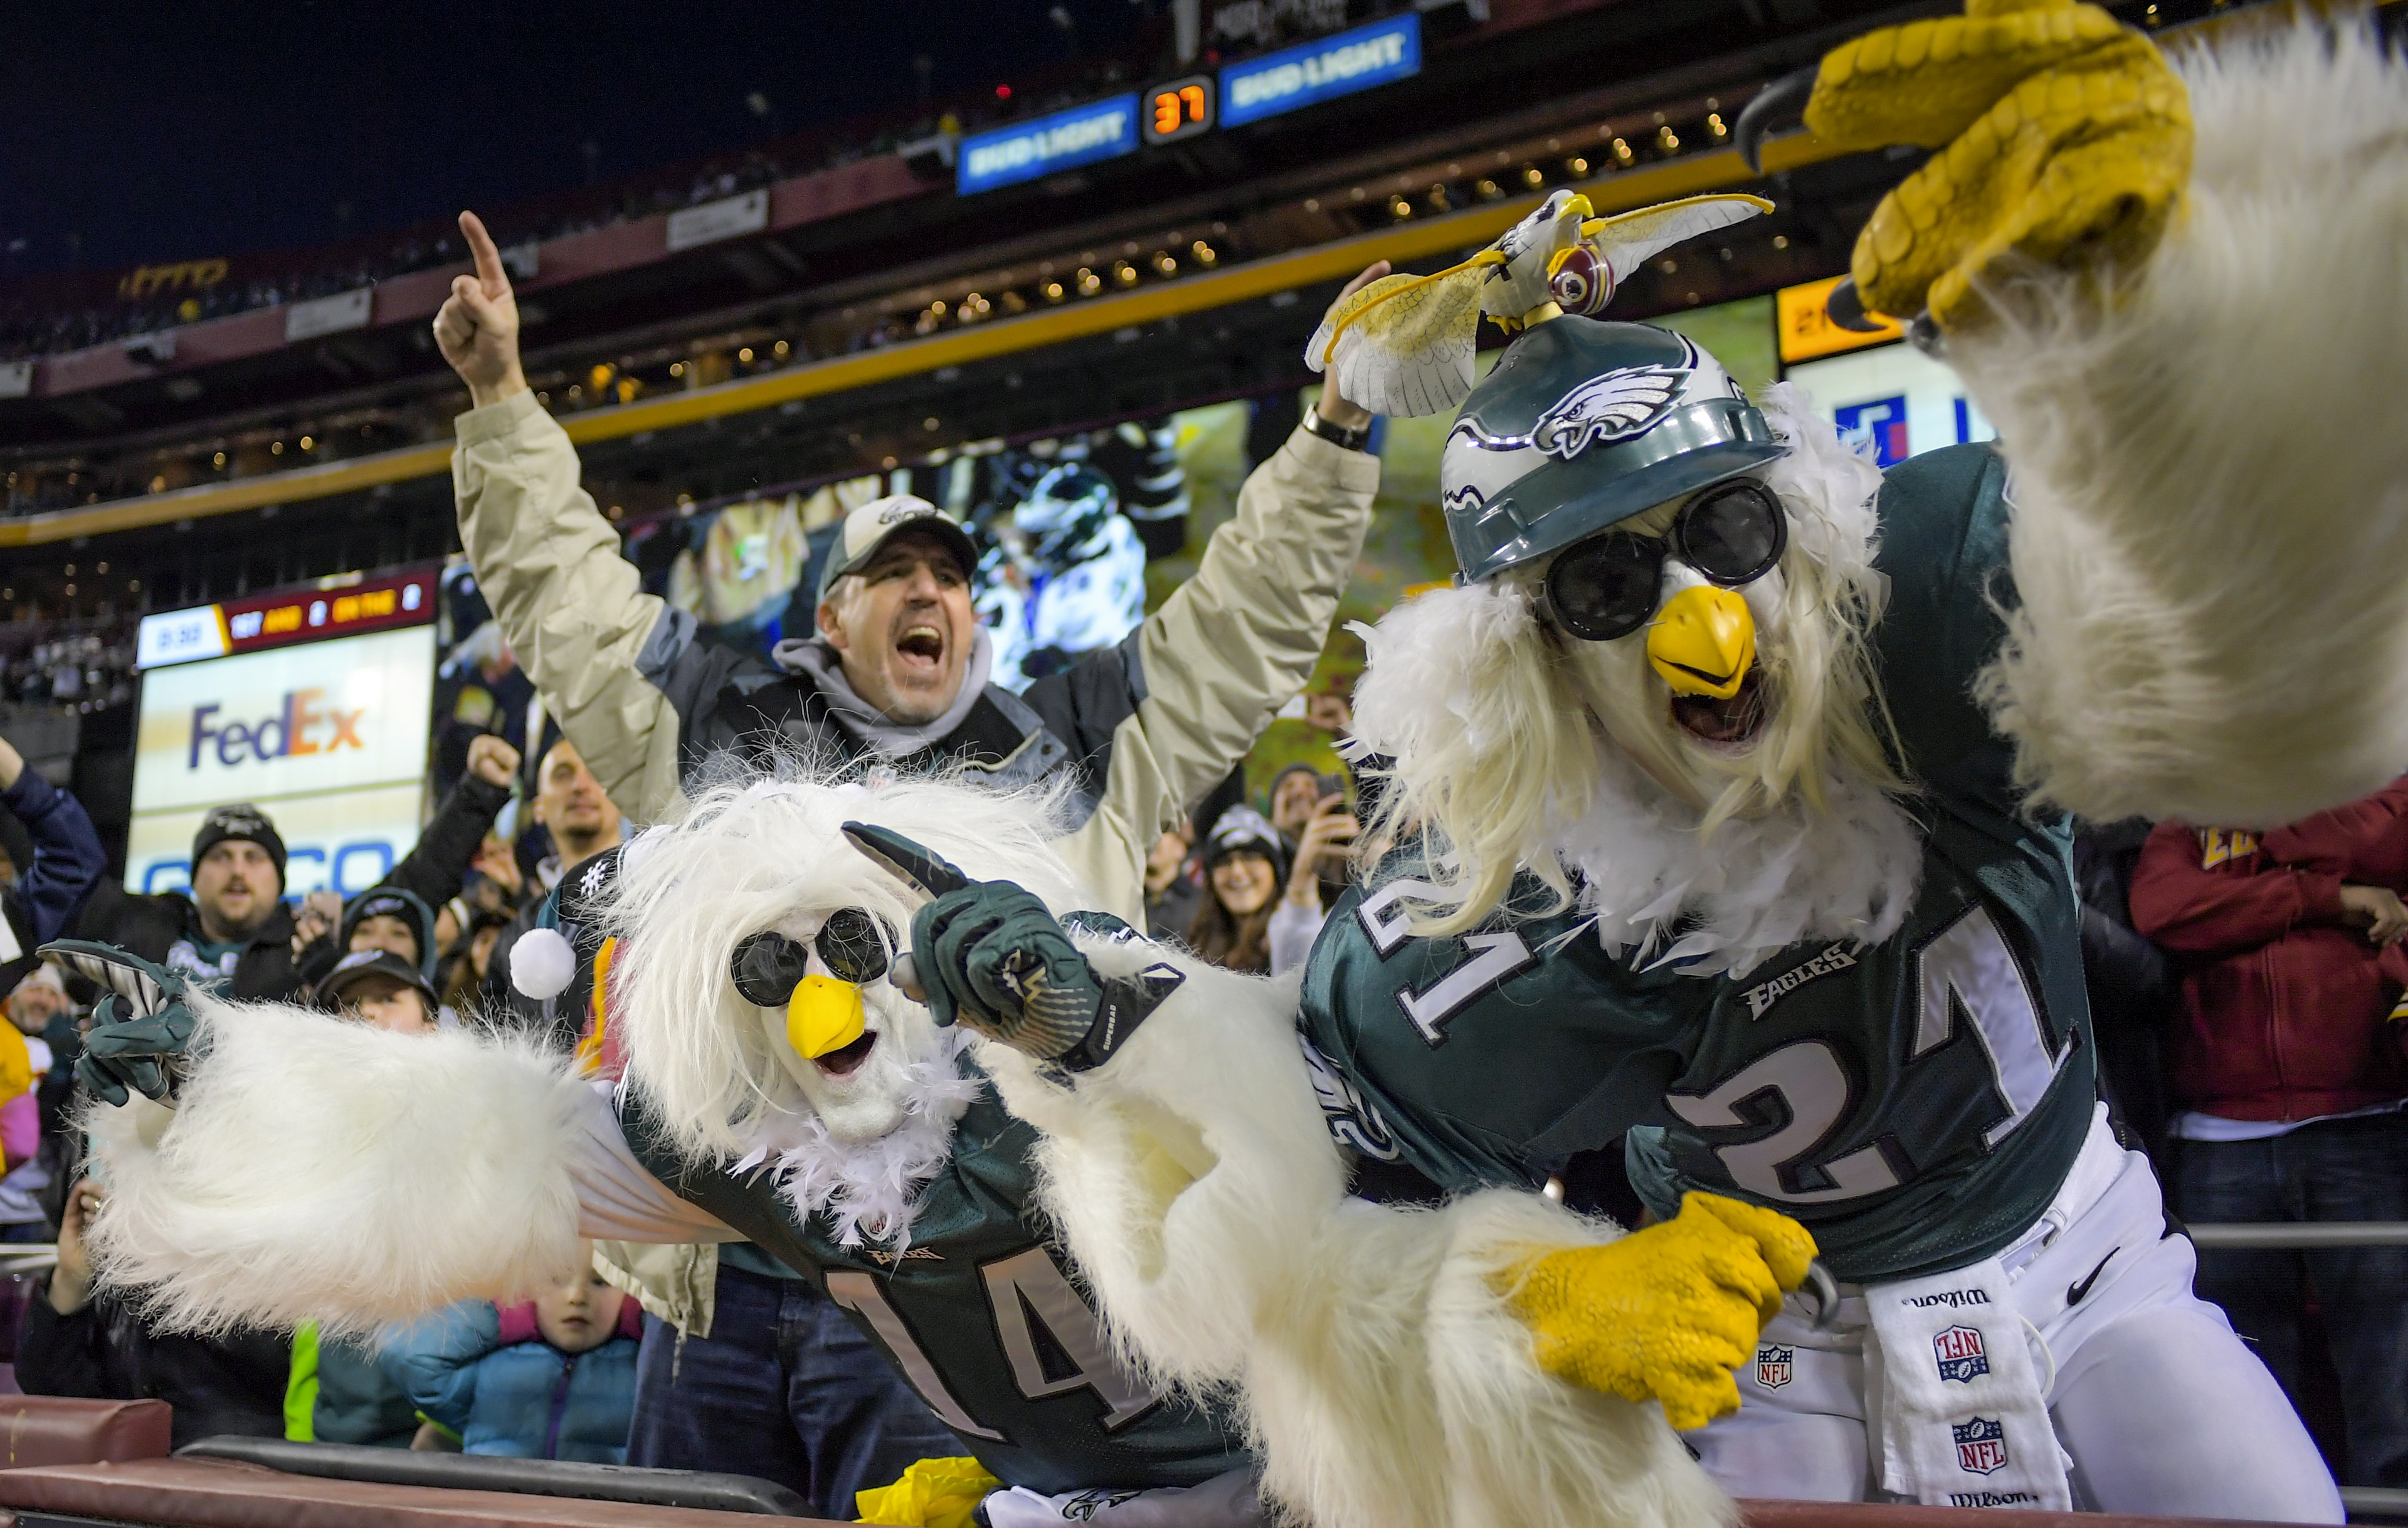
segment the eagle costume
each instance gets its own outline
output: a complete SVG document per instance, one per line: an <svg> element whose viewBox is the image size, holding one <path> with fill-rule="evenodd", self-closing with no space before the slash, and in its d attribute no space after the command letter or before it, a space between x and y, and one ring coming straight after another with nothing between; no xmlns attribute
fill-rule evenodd
<svg viewBox="0 0 2408 1528"><path fill-rule="evenodd" d="M2358 35L2301 31L2166 63L2091 7L2043 3L1877 32L1827 59L1805 119L1842 146L1919 141L1942 151L1885 203L1857 249L1855 293L1945 346L2007 443L1876 475L1784 395L1752 406L1686 341L1547 310L1588 306L1617 267L1613 235L1557 204L1472 272L1474 304L1526 329L1458 421L1444 472L1464 579L1383 621L1357 714L1366 741L1395 755L1390 814L1410 843L1334 916L1302 983L1240 977L1079 919L1035 827L881 794L812 802L810 855L707 854L625 907L627 1110L527 1055L190 998L94 1030L94 1069L179 1107L130 1100L96 1121L115 1194L94 1227L109 1277L150 1285L187 1321L388 1317L538 1279L577 1235L683 1235L836 1210L806 1149L833 1117L805 1072L860 1002L893 1060L944 1081L933 1016L980 1032L975 1068L1033 1134L999 1176L953 1144L882 1160L882 1293L916 1270L892 1220L941 1180L1025 1226L1032 1281L1099 1306L1115 1370L974 1356L962 1307L997 1287L988 1271L901 1331L981 1428L966 1392L1069 1383L1090 1432L1144 1425L1146 1393L1243 1430L1267 1498L1318 1523L1706 1523L1729 1507L1668 1426L1740 1414L1694 1435L1715 1474L1787 1494L1884 1492L1978 1506L2065 1502L2275 1516L2338 1512L2296 1422L2230 1388L2237 1348L2188 1297L2184 1243L2157 1239L2153 1184L2095 1130L2059 809L2271 822L2362 793L2408 757L2408 446L2366 412L2402 390L2408 74ZM1332 321L1321 360L1401 375L1444 404L1462 336L1460 279ZM1627 1236L1532 1192L1555 1155L1628 1133L1636 1179L1669 1220ZM850 981L825 949L837 816L855 820L877 883L836 882L878 932L883 975ZM1437 1211L1348 1199L1348 1155L1402 1157L1459 1194ZM1807 1273L1805 1221L1850 1288L1817 1327L1782 1303ZM643 907L682 908L655 950L670 1001L643 998ZM2148 1362L2151 1402L2064 1411ZM1063 1444L1060 1467L1106 1487L1124 1461ZM1045 1459L1054 1435L1033 1426L975 1454ZM2154 1449L2155 1474L2100 1467Z"/></svg>
<svg viewBox="0 0 2408 1528"><path fill-rule="evenodd" d="M1737 1493L2340 1521L2331 1478L2273 1380L2190 1288L2190 1244L2167 1235L2146 1160L2117 1145L2097 1099L2067 816L2277 823L2372 790L2408 755L2408 445L2382 413L2407 382L2408 70L2363 31L2286 21L2168 58L2094 7L1975 3L1966 16L1874 32L1827 57L1804 95L1806 125L1842 148L1913 142L1938 151L1875 211L1834 316L1891 312L1958 369L2001 441L1931 453L1881 474L1784 387L1751 402L1692 340L1593 318L1616 232L1564 193L1479 259L1435 278L1392 277L1335 310L1307 357L1391 407L1463 400L1441 464L1457 583L1406 603L1369 632L1357 731L1389 764L1385 821L1401 843L1332 913L1300 983L1301 1072L1351 1153L1409 1164L1470 1207L1535 1189L1571 1153L1623 1143L1634 1186L1664 1223L1609 1246L1560 1249L1533 1207L1524 1257L1490 1268L1545 1370L1577 1385L1665 1403L1707 1468ZM1168 1374L1241 1384L1261 1419L1314 1385L1326 1432L1394 1436L1400 1495L1447 1488L1415 1464L1411 1429L1331 1377L1352 1355L1312 1351L1312 1313L1379 1284L1298 1223L1261 1245L1281 1157L1305 1160L1274 1040L1195 980L1150 1010L1112 991L1145 958L1054 942L1004 888L962 887L921 913L913 950L937 1007L1035 1061L994 1069L1010 1106L1040 1126L1054 1210L1126 1340ZM1801 1302L1720 1352L1739 1380L1698 1387L1626 1336L1695 1269L1655 1263L1716 1197L1783 1210L1810 1230L1843 1296L1819 1325ZM1266 1477L1299 1504L1378 1499L1369 1478L1307 1479L1309 1444L1270 1425ZM1482 311L1523 331L1474 389L1469 337Z"/></svg>

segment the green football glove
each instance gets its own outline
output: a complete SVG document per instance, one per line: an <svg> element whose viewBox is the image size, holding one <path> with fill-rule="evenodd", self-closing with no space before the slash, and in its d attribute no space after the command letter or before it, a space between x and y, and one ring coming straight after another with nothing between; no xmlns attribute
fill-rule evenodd
<svg viewBox="0 0 2408 1528"><path fill-rule="evenodd" d="M1087 1039L1103 1002L1103 985L1040 900L1015 883L982 882L946 894L918 910L913 922L913 952L932 1013L940 1026L959 1022L1040 1061L1056 1061Z"/></svg>
<svg viewBox="0 0 2408 1528"><path fill-rule="evenodd" d="M76 1069L79 1079L95 1097L115 1107L129 1102L129 1090L163 1102L172 1096L179 1063L192 1055L196 1019L185 1000L190 991L185 978L110 945L78 941L53 941L38 952L105 988Z"/></svg>
<svg viewBox="0 0 2408 1528"><path fill-rule="evenodd" d="M854 821L842 830L865 854L930 900L914 915L910 953L895 969L898 985L917 987L939 1026L962 1025L1031 1057L1077 1073L1102 1064L1184 978L1173 965L1158 962L1130 978L1101 978L1040 899L1014 882L975 882L949 863L893 831ZM1072 921L1080 929L1134 939L1136 934L1115 919L1074 913Z"/></svg>

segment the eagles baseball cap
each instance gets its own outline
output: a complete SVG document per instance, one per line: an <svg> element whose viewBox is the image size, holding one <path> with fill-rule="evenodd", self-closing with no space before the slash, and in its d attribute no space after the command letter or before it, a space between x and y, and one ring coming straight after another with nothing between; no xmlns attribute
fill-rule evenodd
<svg viewBox="0 0 2408 1528"><path fill-rule="evenodd" d="M347 954L321 982L316 994L318 1006L330 1010L340 1010L344 993L357 982L371 977L381 977L418 991L425 1001L429 1019L434 1016L438 1001L432 984L417 965L398 955L383 950L366 950Z"/></svg>
<svg viewBox="0 0 2408 1528"><path fill-rule="evenodd" d="M892 536L907 529L932 534L956 554L966 580L978 566L978 550L967 532L930 502L911 495L894 495L867 503L846 515L835 545L829 550L819 585L818 601L824 602L837 578L862 569Z"/></svg>

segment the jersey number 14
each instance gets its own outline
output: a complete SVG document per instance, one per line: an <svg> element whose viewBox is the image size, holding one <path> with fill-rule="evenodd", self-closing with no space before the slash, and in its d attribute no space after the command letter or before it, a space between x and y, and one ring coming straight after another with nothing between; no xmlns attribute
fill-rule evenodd
<svg viewBox="0 0 2408 1528"><path fill-rule="evenodd" d="M1100 1322L1046 1250L1034 1247L981 1266L997 1336L1023 1398L1035 1402L1077 1390L1092 1390L1108 1407L1101 1423L1106 1432L1115 1431L1154 1407L1163 1397L1130 1377L1112 1357ZM972 1416L953 1395L913 1335L870 1275L853 1270L830 1270L825 1278L831 1299L864 1318L928 1406L953 1430L971 1436L1010 1442L1005 1434ZM1072 1360L1071 1373L1049 1374L1030 1327L1032 1320L1042 1323L1054 1346Z"/></svg>

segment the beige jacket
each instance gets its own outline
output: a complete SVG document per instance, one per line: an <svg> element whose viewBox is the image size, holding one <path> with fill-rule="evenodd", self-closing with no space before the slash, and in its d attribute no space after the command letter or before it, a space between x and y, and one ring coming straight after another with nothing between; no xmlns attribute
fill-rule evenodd
<svg viewBox="0 0 2408 1528"><path fill-rule="evenodd" d="M1376 457L1340 449L1300 429L1242 485L1234 520L1214 533L1198 570L1140 629L1135 708L1111 730L1108 767L1093 814L1057 845L1103 908L1143 925L1142 869L1149 848L1243 757L1271 718L1308 680L1365 537L1380 469ZM675 625L663 599L640 592L637 568L619 554L619 535L582 489L573 444L528 392L459 416L452 465L463 544L504 636L597 779L633 822L661 821L680 809L688 718L653 680L662 636ZM689 1332L709 1332L717 1256L712 1247L639 1248L611 1245L604 1254L650 1309Z"/></svg>

